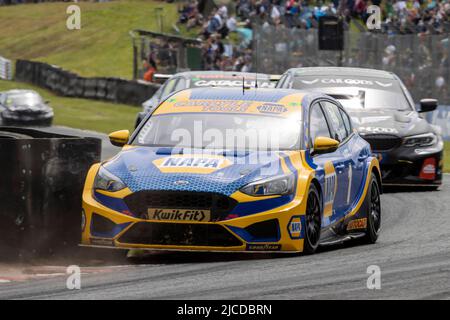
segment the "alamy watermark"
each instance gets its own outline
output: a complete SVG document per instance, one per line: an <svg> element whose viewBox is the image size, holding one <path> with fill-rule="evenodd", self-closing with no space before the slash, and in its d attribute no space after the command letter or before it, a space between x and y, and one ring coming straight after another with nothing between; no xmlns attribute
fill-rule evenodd
<svg viewBox="0 0 450 320"><path fill-rule="evenodd" d="M366 22L366 25L369 30L380 30L381 28L381 9L379 6L375 5L371 5L367 7L367 11L366 11L369 16Z"/></svg>
<svg viewBox="0 0 450 320"><path fill-rule="evenodd" d="M66 12L69 16L66 20L66 26L68 30L80 30L81 28L81 8L77 5L71 5L67 7Z"/></svg>
<svg viewBox="0 0 450 320"><path fill-rule="evenodd" d="M72 266L67 267L66 272L69 276L66 281L66 286L68 290L80 290L81 288L81 269L79 266L75 265L70 265Z"/></svg>
<svg viewBox="0 0 450 320"><path fill-rule="evenodd" d="M379 266L375 265L371 265L367 267L367 271L365 272L370 275L369 276L366 283L368 289L371 290L377 290L381 289L381 270Z"/></svg>

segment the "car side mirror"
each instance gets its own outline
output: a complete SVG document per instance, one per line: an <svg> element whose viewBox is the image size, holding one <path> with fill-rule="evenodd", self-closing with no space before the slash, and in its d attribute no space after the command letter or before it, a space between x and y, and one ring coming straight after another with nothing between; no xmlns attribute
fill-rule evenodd
<svg viewBox="0 0 450 320"><path fill-rule="evenodd" d="M112 145L116 146L121 147L127 144L129 140L130 134L128 130L119 130L121 131L116 131L109 134L109 139Z"/></svg>
<svg viewBox="0 0 450 320"><path fill-rule="evenodd" d="M336 151L339 146L339 141L336 140L328 137L317 137L314 141L314 152L315 154L319 154L330 153Z"/></svg>
<svg viewBox="0 0 450 320"><path fill-rule="evenodd" d="M423 99L421 100L420 101L420 110L418 111L419 113L428 112L434 111L437 107L438 105L438 101L435 99Z"/></svg>

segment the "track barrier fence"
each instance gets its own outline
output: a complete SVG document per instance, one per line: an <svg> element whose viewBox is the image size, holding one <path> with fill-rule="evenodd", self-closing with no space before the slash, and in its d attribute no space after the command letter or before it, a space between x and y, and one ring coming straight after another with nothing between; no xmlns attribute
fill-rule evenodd
<svg viewBox="0 0 450 320"><path fill-rule="evenodd" d="M16 60L15 78L16 80L30 83L49 90L59 95L69 97L104 100L116 103L139 106L156 92L160 85L148 82L109 77L103 77L85 78L56 66L45 63L25 60Z"/></svg>

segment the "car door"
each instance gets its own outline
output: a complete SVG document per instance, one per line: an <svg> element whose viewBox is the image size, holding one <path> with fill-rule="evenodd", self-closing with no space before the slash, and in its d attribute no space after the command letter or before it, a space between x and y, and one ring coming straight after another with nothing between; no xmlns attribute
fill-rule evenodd
<svg viewBox="0 0 450 320"><path fill-rule="evenodd" d="M343 216L350 210L359 190L363 175L364 164L358 158L360 152L362 152L363 146L355 137L351 124L350 118L342 108L336 103L328 100L321 102L331 122L334 138L340 142L339 150L341 158L334 163L337 175L338 175L339 191L336 197L338 204L340 215Z"/></svg>
<svg viewBox="0 0 450 320"><path fill-rule="evenodd" d="M322 189L323 199L323 213L322 226L325 227L336 222L339 218L339 212L337 197L341 191L339 181L340 178L334 165L342 159L341 151L339 149L333 152L326 153L322 154L314 152L314 142L317 137L325 137L332 138L332 128L320 102L314 102L310 108L309 131L309 143L313 162L317 167L316 172L318 172L318 179L324 181Z"/></svg>
<svg viewBox="0 0 450 320"><path fill-rule="evenodd" d="M352 208L360 192L364 185L365 172L365 161L369 155L365 147L365 141L358 136L354 131L350 116L345 111L340 105L339 109L343 118L346 129L348 133L347 143L345 145L348 154L350 154L350 163L348 175L350 183L346 201L350 209Z"/></svg>

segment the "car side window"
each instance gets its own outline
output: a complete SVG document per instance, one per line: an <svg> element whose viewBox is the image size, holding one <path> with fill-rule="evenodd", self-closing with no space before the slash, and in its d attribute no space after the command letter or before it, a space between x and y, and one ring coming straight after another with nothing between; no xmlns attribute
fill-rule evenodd
<svg viewBox="0 0 450 320"><path fill-rule="evenodd" d="M290 75L286 75L282 77L279 81L276 86L278 88L284 88L288 87L288 84L290 80Z"/></svg>
<svg viewBox="0 0 450 320"><path fill-rule="evenodd" d="M353 130L350 118L346 112L341 108L339 108L339 110L344 121L344 125L346 129L347 133L347 136L351 135Z"/></svg>
<svg viewBox="0 0 450 320"><path fill-rule="evenodd" d="M318 102L311 107L309 128L310 145L313 146L314 142L317 137L326 137L331 138L329 127L325 116L321 107Z"/></svg>
<svg viewBox="0 0 450 320"><path fill-rule="evenodd" d="M171 79L167 81L167 82L164 86L161 97L163 99L169 95L173 90L177 80L177 78L173 79Z"/></svg>
<svg viewBox="0 0 450 320"><path fill-rule="evenodd" d="M320 103L324 106L324 107L328 115L331 122L331 124L334 130L334 137L331 137L338 141L341 142L345 140L347 136L347 131L344 124L344 121L338 106L328 101L324 101Z"/></svg>
<svg viewBox="0 0 450 320"><path fill-rule="evenodd" d="M179 79L175 86L173 91L175 92L178 91L182 90L186 88L186 80L183 78L179 78Z"/></svg>

